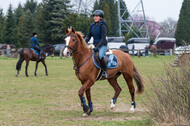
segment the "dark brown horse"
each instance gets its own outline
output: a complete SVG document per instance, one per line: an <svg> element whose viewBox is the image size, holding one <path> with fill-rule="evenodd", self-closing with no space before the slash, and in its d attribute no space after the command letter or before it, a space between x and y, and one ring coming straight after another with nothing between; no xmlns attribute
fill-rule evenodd
<svg viewBox="0 0 190 126"><path fill-rule="evenodd" d="M26 61L25 72L25 74L28 78L28 73L27 71L30 59L32 61L36 61L36 65L34 75L37 76L36 71L37 73L38 63L41 62L42 62L43 66L44 64L46 75L48 75L47 68L45 61L46 57L46 53L47 53L52 56L54 56L54 47L51 45L46 45L41 47L43 53L42 56L43 58L39 60L39 55L36 55L33 50L29 48L25 48L20 51L20 58L18 62L17 63L16 68L17 72L16 76L20 75L19 74L20 69L21 71L21 66L24 60Z"/></svg>
<svg viewBox="0 0 190 126"><path fill-rule="evenodd" d="M67 37L65 39L66 44L64 52L64 56L68 57L67 56L69 52L71 52L73 57L75 68L75 73L77 77L81 82L82 86L78 92L79 97L81 101L81 105L83 108L84 113L83 116L91 115L89 114L93 111L93 107L92 105L90 89L91 87L95 82L100 70L94 65L92 57L92 50L89 49L80 32L76 32L73 28L69 29L66 29L66 33ZM122 74L127 83L131 96L132 103L131 106L130 111L132 111L133 112L136 106L135 99L135 89L133 85L133 78L135 79L137 86L137 92L141 94L144 90L144 88L141 77L134 65L132 60L129 55L129 54L125 53L122 51L118 50L114 50L113 53L116 56L118 60L118 65L116 68L112 69L108 69L108 72L109 76L107 79L110 84L114 89L115 93L110 103L111 109L115 109L115 106L116 100L122 90L118 84L117 79L121 74ZM88 102L88 105L86 104L85 99L83 96L85 91Z"/></svg>

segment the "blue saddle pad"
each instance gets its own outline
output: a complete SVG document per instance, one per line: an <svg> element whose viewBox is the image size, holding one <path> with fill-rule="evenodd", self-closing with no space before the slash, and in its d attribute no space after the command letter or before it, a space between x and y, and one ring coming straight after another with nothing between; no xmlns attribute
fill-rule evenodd
<svg viewBox="0 0 190 126"><path fill-rule="evenodd" d="M118 65L118 61L116 56L112 54L108 54L110 55L106 55L108 59L107 69L109 69L116 68ZM93 61L96 67L100 69L101 68L100 65L95 58L95 54L93 54L92 58L93 56Z"/></svg>
<svg viewBox="0 0 190 126"><path fill-rule="evenodd" d="M33 48L29 48L32 50L33 50L36 55L39 55L38 51Z"/></svg>

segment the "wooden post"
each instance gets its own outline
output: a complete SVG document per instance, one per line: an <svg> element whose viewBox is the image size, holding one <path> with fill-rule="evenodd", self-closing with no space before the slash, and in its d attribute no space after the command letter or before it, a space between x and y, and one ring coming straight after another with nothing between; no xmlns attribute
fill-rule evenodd
<svg viewBox="0 0 190 126"><path fill-rule="evenodd" d="M140 48L138 51L138 57L140 57Z"/></svg>
<svg viewBox="0 0 190 126"><path fill-rule="evenodd" d="M62 60L62 57L63 49L60 49L60 57Z"/></svg>
<svg viewBox="0 0 190 126"><path fill-rule="evenodd" d="M174 55L173 54L173 52L171 48L170 50L170 56Z"/></svg>

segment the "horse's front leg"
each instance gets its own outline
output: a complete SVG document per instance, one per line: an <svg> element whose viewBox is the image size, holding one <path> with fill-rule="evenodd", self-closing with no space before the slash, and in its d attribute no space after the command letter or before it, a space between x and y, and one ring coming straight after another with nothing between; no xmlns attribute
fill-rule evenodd
<svg viewBox="0 0 190 126"><path fill-rule="evenodd" d="M90 115L93 110L93 107L91 99L91 95L90 88L86 90L86 96L88 101L88 105L90 110L91 111L87 114L86 113L82 115L84 116ZM86 114L86 115L85 115L85 114Z"/></svg>
<svg viewBox="0 0 190 126"><path fill-rule="evenodd" d="M29 61L26 61L25 72L25 74L28 78L28 69Z"/></svg>
<svg viewBox="0 0 190 126"><path fill-rule="evenodd" d="M43 60L41 61L45 68L46 76L48 76L47 67L45 61L46 60Z"/></svg>
<svg viewBox="0 0 190 126"><path fill-rule="evenodd" d="M91 96L90 92L90 88L93 84L94 83L90 80L88 80L84 82L82 86L78 92L79 97L81 101L81 105L83 108L84 113L83 116L91 115L90 114L93 109L92 108ZM91 108L91 110L89 107L86 103L85 97L83 97L85 90L87 94L87 97L89 104Z"/></svg>
<svg viewBox="0 0 190 126"><path fill-rule="evenodd" d="M38 65L39 61L36 61L36 64L35 71L34 75L37 76L36 71L37 73Z"/></svg>

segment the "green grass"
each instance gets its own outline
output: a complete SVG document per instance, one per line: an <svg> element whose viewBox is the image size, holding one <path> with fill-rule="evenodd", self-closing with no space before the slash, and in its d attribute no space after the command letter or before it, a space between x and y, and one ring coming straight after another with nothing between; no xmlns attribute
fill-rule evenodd
<svg viewBox="0 0 190 126"><path fill-rule="evenodd" d="M146 114L142 107L142 99L147 100L143 95L136 95L137 109L136 113L129 113L128 109L131 103L130 96L127 86L123 78L119 77L118 81L122 89L123 89L119 97L118 96L116 107L119 109L115 112L112 112L109 107L109 103L114 93L113 88L109 85L107 81L99 81L95 83L91 90L92 95L92 99L94 107L94 111L91 116L86 118L82 116L83 112L80 106L80 101L78 97L78 90L80 89L81 85L80 81L77 78L74 73L72 59L68 58L59 59L59 57L53 57L55 58L48 57L46 61L48 69L49 76L45 76L45 71L43 66L40 62L37 74L39 76L35 77L34 74L35 62L30 62L28 70L29 75L28 79L24 74L25 68L25 61L23 64L19 77L15 77L16 73L15 67L18 59L10 58L0 57L0 125L28 125L35 126L40 125L44 126L61 125L90 125L94 126L98 125L113 126L119 125L132 126L146 126L151 125L154 123ZM135 65L140 72L142 76L146 79L150 76L155 76L158 74L162 74L164 69L164 63L172 63L175 56L170 57L168 56L159 56L157 57L140 57L142 58L134 57L133 60Z"/></svg>

